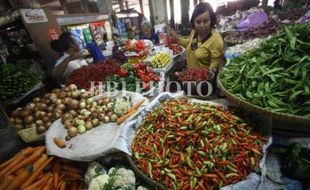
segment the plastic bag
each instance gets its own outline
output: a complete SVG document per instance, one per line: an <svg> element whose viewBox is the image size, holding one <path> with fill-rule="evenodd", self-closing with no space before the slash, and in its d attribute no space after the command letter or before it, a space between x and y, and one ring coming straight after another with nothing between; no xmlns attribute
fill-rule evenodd
<svg viewBox="0 0 310 190"><path fill-rule="evenodd" d="M268 21L268 17L266 13L265 12L261 12L259 13L255 13L250 15L244 19L242 19L238 22L237 23L237 27L239 31L246 31L250 29L251 28L257 27L264 23L264 22Z"/></svg>

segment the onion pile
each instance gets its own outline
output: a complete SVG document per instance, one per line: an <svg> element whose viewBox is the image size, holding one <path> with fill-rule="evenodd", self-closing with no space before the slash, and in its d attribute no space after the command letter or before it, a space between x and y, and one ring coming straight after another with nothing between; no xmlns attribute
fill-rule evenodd
<svg viewBox="0 0 310 190"><path fill-rule="evenodd" d="M62 115L62 122L67 130L68 134L66 137L66 140L70 140L71 138L76 136L76 135L85 133L86 131L98 126L102 123L116 122L118 115L114 111L115 98L104 97L95 101L93 98L81 99L80 101L76 101L69 107L71 108L69 111Z"/></svg>
<svg viewBox="0 0 310 190"><path fill-rule="evenodd" d="M51 125L54 121L60 118L66 112L71 109L75 109L79 107L79 100L90 98L90 94L86 91L82 89L78 89L76 85L72 84L62 89L55 89L50 93L45 94L43 97L38 97L34 98L32 102L28 103L24 108L18 108L12 112L10 120L11 122L16 128L18 130L26 128L36 127L38 134L44 133Z"/></svg>

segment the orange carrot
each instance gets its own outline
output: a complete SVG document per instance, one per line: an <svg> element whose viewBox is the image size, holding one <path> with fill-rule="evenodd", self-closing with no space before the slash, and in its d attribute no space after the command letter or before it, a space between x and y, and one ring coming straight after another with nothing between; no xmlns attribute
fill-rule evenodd
<svg viewBox="0 0 310 190"><path fill-rule="evenodd" d="M73 182L71 185L71 189L69 190L78 190L78 186L77 182Z"/></svg>
<svg viewBox="0 0 310 190"><path fill-rule="evenodd" d="M61 172L61 170L62 166L60 161L58 160L56 161L55 161L52 169L53 173L56 173L60 174Z"/></svg>
<svg viewBox="0 0 310 190"><path fill-rule="evenodd" d="M64 171L68 171L69 172L81 174L82 172L82 171L78 169L71 166L66 165L62 165L64 166L62 167Z"/></svg>
<svg viewBox="0 0 310 190"><path fill-rule="evenodd" d="M83 182L80 182L78 186L78 190L83 190Z"/></svg>
<svg viewBox="0 0 310 190"><path fill-rule="evenodd" d="M129 113L134 110L136 110L144 103L145 99L143 97L143 99L139 101L135 104L128 110L127 109L127 113Z"/></svg>
<svg viewBox="0 0 310 190"><path fill-rule="evenodd" d="M32 154L35 150L36 149L41 147L42 146L34 148L32 147L28 147L22 150L21 149L21 153L25 156L28 156Z"/></svg>
<svg viewBox="0 0 310 190"><path fill-rule="evenodd" d="M65 177L69 177L77 179L81 179L82 175L81 177L81 174L72 172L63 172L65 173Z"/></svg>
<svg viewBox="0 0 310 190"><path fill-rule="evenodd" d="M61 181L59 182L56 189L60 189L61 185L65 182L63 180L59 180Z"/></svg>
<svg viewBox="0 0 310 190"><path fill-rule="evenodd" d="M15 172L16 171L26 166L35 162L42 154L45 150L46 149L42 147L40 148L35 150L31 156L26 158L27 159L22 160L21 162L17 164L9 171L4 175L8 175Z"/></svg>
<svg viewBox="0 0 310 190"><path fill-rule="evenodd" d="M66 146L65 142L63 140L56 137L54 138L53 139L54 143L60 148L65 148Z"/></svg>
<svg viewBox="0 0 310 190"><path fill-rule="evenodd" d="M46 184L43 188L43 190L48 190L53 189L53 186L54 176L52 175L51 174Z"/></svg>
<svg viewBox="0 0 310 190"><path fill-rule="evenodd" d="M32 184L24 188L21 188L21 190L32 190L37 189L37 186L38 188L41 184L46 183L49 177L49 175L45 175L44 177Z"/></svg>
<svg viewBox="0 0 310 190"><path fill-rule="evenodd" d="M60 186L60 190L65 190L66 186L66 182L62 181L61 185Z"/></svg>
<svg viewBox="0 0 310 190"><path fill-rule="evenodd" d="M37 178L38 180L43 178L43 176L44 178L46 174L42 171L41 171Z"/></svg>
<svg viewBox="0 0 310 190"><path fill-rule="evenodd" d="M24 171L14 178L11 183L10 182L8 186L7 186L6 190L18 190L22 184L31 174L33 167L31 165L27 165L29 166L26 166Z"/></svg>
<svg viewBox="0 0 310 190"><path fill-rule="evenodd" d="M40 167L46 162L47 162L48 158L44 153L33 165L33 172L30 178L29 178L23 183L21 187L23 188L30 185L31 184L38 178L38 176L42 174L42 172L39 172L37 176L35 177L37 178L33 178L32 175L39 170Z"/></svg>
<svg viewBox="0 0 310 190"><path fill-rule="evenodd" d="M46 180L37 187L37 189L41 189L40 190L44 188L47 184L50 178L51 178L51 174L50 173L46 176L48 176L47 179L48 180Z"/></svg>
<svg viewBox="0 0 310 190"><path fill-rule="evenodd" d="M16 156L13 157L7 161L0 165L0 170L1 170L7 167L8 166L16 159L21 155L21 152L18 153L14 155Z"/></svg>
<svg viewBox="0 0 310 190"><path fill-rule="evenodd" d="M54 173L54 182L53 187L56 189L59 182L59 177L58 173Z"/></svg>
<svg viewBox="0 0 310 190"><path fill-rule="evenodd" d="M120 125L122 123L128 118L136 112L136 110L132 110L132 111L124 115L117 119L117 124Z"/></svg>
<svg viewBox="0 0 310 190"><path fill-rule="evenodd" d="M16 164L17 164L26 158L21 154L20 154L14 159L15 160L10 163L12 164L10 164L0 172L0 178L4 176L4 175L9 173L10 170L16 166Z"/></svg>
<svg viewBox="0 0 310 190"><path fill-rule="evenodd" d="M23 185L23 187L25 187L29 185L37 179L37 178L40 174L43 169L52 161L53 157L50 157L48 160L44 161L44 163L39 166L31 175Z"/></svg>
<svg viewBox="0 0 310 190"><path fill-rule="evenodd" d="M6 177L5 177L0 186L0 190L6 190L7 186L14 180L14 176L10 175Z"/></svg>
<svg viewBox="0 0 310 190"><path fill-rule="evenodd" d="M27 156L33 153L34 149L32 147L28 147L22 150L18 153L13 156L15 157L13 157L7 161L0 165L0 170L1 170L6 167L10 164L18 157L21 155Z"/></svg>

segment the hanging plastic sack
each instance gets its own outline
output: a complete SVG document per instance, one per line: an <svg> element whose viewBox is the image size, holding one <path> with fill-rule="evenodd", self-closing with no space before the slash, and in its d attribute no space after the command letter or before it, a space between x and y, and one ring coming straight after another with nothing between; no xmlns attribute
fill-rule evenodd
<svg viewBox="0 0 310 190"><path fill-rule="evenodd" d="M265 22L268 21L268 17L266 13L265 12L261 12L259 13L255 13L250 15L243 19L242 19L238 22L237 23L237 27L239 31L246 31L252 28L258 27Z"/></svg>

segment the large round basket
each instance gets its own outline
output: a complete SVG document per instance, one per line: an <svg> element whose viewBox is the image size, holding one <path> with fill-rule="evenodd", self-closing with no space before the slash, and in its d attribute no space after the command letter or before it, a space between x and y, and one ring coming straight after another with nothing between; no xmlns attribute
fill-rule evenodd
<svg viewBox="0 0 310 190"><path fill-rule="evenodd" d="M164 190L168 190L167 189L164 185L157 182L151 179L139 169L136 165L134 161L130 155L126 154L126 158L129 163L131 168L137 176L138 176L152 187L152 189Z"/></svg>
<svg viewBox="0 0 310 190"><path fill-rule="evenodd" d="M294 124L294 125L297 129L299 126L298 127L299 124L304 125L307 127L309 132L310 132L310 118L295 115L282 113L279 113L267 110L252 104L241 99L227 91L225 87L222 84L219 78L220 74L219 74L217 78L217 86L219 89L227 98L229 100L233 103L238 107L243 108L251 112L254 112L258 114L262 114L262 115L271 117L274 120L281 121L285 121Z"/></svg>
<svg viewBox="0 0 310 190"><path fill-rule="evenodd" d="M233 46L238 44L242 44L246 42L247 42L247 40L237 39L231 39L230 40L229 35L228 35L224 37L224 42L229 46Z"/></svg>

